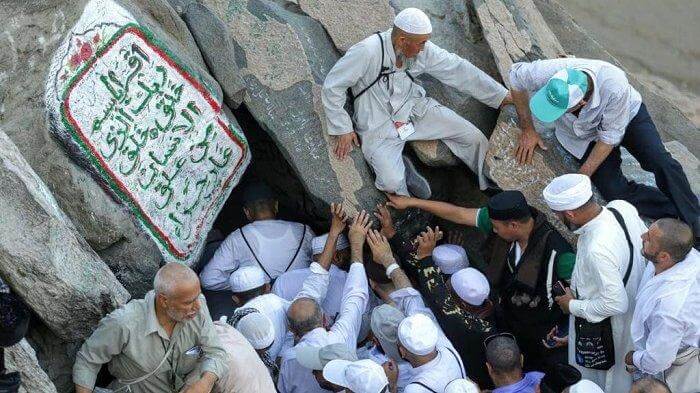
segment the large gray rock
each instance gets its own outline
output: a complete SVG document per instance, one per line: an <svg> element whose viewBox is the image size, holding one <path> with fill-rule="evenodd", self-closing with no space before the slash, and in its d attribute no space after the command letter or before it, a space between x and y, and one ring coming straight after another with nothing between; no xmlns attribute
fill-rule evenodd
<svg viewBox="0 0 700 393"><path fill-rule="evenodd" d="M627 75L630 82L640 93L664 141L676 140L687 147L696 156L700 156L700 142L698 126L694 123L673 103L664 96L657 93L657 89L639 82L634 74L628 73ZM624 68L622 64L584 30L556 0L533 0L550 29L557 37L563 48L570 54L584 58L592 58L605 60Z"/></svg>
<svg viewBox="0 0 700 393"><path fill-rule="evenodd" d="M91 334L94 327L102 316L123 304L129 299L129 295L104 263L79 234L68 217L62 211L48 189L6 135L0 131L0 274L5 282L12 288L56 335L67 340L80 340Z"/></svg>
<svg viewBox="0 0 700 393"><path fill-rule="evenodd" d="M366 0L356 0L352 1L342 0L299 0L298 4L302 11L322 24L330 36L338 50L345 52L353 45L362 40L372 33L378 31L383 31L392 26L394 15L388 1Z"/></svg>
<svg viewBox="0 0 700 393"><path fill-rule="evenodd" d="M330 202L344 201L351 215L359 209L374 209L376 204L385 198L374 188L373 177L359 149L355 149L345 161L337 160L332 151L332 143L326 131L326 123L320 99L321 87L325 76L340 56L320 23L305 15L294 12L270 1L258 0L170 0L191 30L210 70L215 76L229 69L230 75L238 74L246 90L243 102L257 124L245 129L252 144L265 143L265 138L254 134L258 124L269 135L302 184L306 198L296 198L297 211L320 226L326 221ZM259 175L286 193L290 192L290 178L283 173L267 172ZM239 95L240 86L238 80L230 84L220 81L226 97ZM271 157L261 156L256 159L256 165ZM280 168L284 166L271 162L269 167ZM421 225L420 220L410 220L417 225Z"/></svg>
<svg viewBox="0 0 700 393"><path fill-rule="evenodd" d="M65 146L72 159L87 169L102 187L110 193L156 244L167 262L177 261L191 264L198 260L207 234L220 209L251 160L247 143L235 120L222 104L222 93L216 81L209 75L186 27L165 0L133 1L94 0L85 5L82 16L73 26L55 53L47 77L45 98L50 129ZM140 279L146 284L150 281L146 275Z"/></svg>
<svg viewBox="0 0 700 393"><path fill-rule="evenodd" d="M21 382L20 393L57 393L56 388L44 370L39 366L34 349L29 344L25 339L11 347L5 349L5 367L10 372L18 371L21 376Z"/></svg>

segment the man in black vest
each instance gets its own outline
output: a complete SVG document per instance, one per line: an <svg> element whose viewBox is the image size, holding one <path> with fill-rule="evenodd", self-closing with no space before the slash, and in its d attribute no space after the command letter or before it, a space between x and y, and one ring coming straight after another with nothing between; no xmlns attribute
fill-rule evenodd
<svg viewBox="0 0 700 393"><path fill-rule="evenodd" d="M538 370L553 376L557 373L554 367L558 363L566 363L566 351L563 345L553 342L555 348L546 348L543 342L555 328L564 329L568 328L568 321L554 300L553 290L559 281L566 283L570 278L575 258L572 248L566 241L546 220L544 215L528 205L522 193L518 191L504 191L489 199L487 206L478 209L461 207L447 203L393 195L389 195L388 205L397 209L418 208L455 223L476 227L488 235L483 251L488 266L484 271L492 287L492 296L499 306L498 328L514 333L525 359L524 371ZM557 381L548 381L549 386L558 386Z"/></svg>

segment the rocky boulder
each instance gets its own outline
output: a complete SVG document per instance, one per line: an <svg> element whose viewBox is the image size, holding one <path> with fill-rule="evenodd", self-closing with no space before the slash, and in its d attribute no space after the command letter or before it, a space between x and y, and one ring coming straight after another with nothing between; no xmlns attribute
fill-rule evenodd
<svg viewBox="0 0 700 393"><path fill-rule="evenodd" d="M198 259L207 234L220 209L251 159L247 143L240 129L222 102L222 93L216 81L209 75L196 47L184 24L164 0L128 1L94 0L84 5L81 16L72 26L56 50L47 73L45 101L50 130L62 143L71 159L86 169L96 182L85 179L90 187L100 186L119 203L111 209L134 220L140 229L131 232L140 243L155 244L166 262L178 261L190 264ZM128 244L137 254L106 252L107 256L132 258L125 263L149 265L152 271L134 278L147 288L160 259L139 260L138 247ZM108 202L98 199L103 206Z"/></svg>
<svg viewBox="0 0 700 393"><path fill-rule="evenodd" d="M0 131L0 227L0 274L4 280L57 336L66 340L81 340L91 334L99 319L128 300L129 295L110 270L79 234L68 217L62 211L48 189L6 135Z"/></svg>
<svg viewBox="0 0 700 393"><path fill-rule="evenodd" d="M226 72L241 79L220 81L226 97L233 106L237 103L231 97L240 97L240 82L245 88L243 103L253 122L245 130L252 144L265 143L266 138L255 134L263 131L273 140L283 159L288 163L303 186L304 197L295 200L297 209L315 223L322 226L326 222L328 205L332 202L345 201L351 214L360 209L373 210L384 198L374 187L372 174L358 148L344 161L337 160L332 151L332 143L326 131L326 123L320 99L321 87L325 76L338 59L339 54L320 23L290 7L284 7L274 2L262 0L170 0L188 25L212 73L216 75ZM289 176L274 170L281 165L270 162L270 173L257 174L285 194L295 186ZM422 225L420 220L410 219L411 224ZM257 166L266 157L260 157L256 161Z"/></svg>
<svg viewBox="0 0 700 393"><path fill-rule="evenodd" d="M5 367L9 372L19 371L21 378L21 382L20 393L57 393L56 388L43 369L39 366L34 349L29 344L26 340L23 340L13 346L5 349Z"/></svg>

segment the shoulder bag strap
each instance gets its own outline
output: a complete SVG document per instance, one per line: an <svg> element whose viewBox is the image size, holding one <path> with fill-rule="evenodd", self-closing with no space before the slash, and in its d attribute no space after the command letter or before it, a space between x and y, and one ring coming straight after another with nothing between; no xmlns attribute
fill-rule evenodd
<svg viewBox="0 0 700 393"><path fill-rule="evenodd" d="M302 223L303 228L303 232L302 237L298 245L298 247L294 255L291 259L287 267L286 266L285 272L287 272L295 260L298 255L303 244L305 239L306 231L307 233L306 225Z"/></svg>
<svg viewBox="0 0 700 393"><path fill-rule="evenodd" d="M260 267L269 278L272 279L271 275L270 275L260 261L252 248L249 243L243 231L243 228L239 228L240 232L245 243L256 261Z"/></svg>
<svg viewBox="0 0 700 393"><path fill-rule="evenodd" d="M424 384L420 382L412 382L408 384L415 384L421 386L427 390L434 393L438 393L437 392Z"/></svg>
<svg viewBox="0 0 700 393"><path fill-rule="evenodd" d="M627 269L625 275L623 279L623 286L625 286L628 281L631 271L633 263L634 254L634 250L633 245L631 241L629 233L623 218L621 215L616 209L608 207L607 209L613 214L618 222L621 226L625 235L628 244L629 250L629 260Z"/></svg>
<svg viewBox="0 0 700 393"><path fill-rule="evenodd" d="M381 61L380 70L375 80L363 89L356 95L352 99L357 99L373 86L380 81L382 77L386 75L384 72L389 68L384 66L384 60L385 56L384 49L384 42L381 36L381 32L375 32L380 41L381 47Z"/></svg>
<svg viewBox="0 0 700 393"><path fill-rule="evenodd" d="M172 352L174 346L170 346L172 347L166 351L162 359L158 365L152 371L145 375L135 379L127 380L118 380L118 382L124 385L116 390L114 390L115 393L121 391L131 391L131 385L134 385L144 381L154 375L161 367L165 362ZM175 372L175 370L172 371Z"/></svg>
<svg viewBox="0 0 700 393"><path fill-rule="evenodd" d="M460 368L460 373L462 378L466 378L465 377L464 367L461 360L458 356L453 350L448 347L443 347L446 349L454 356Z"/></svg>

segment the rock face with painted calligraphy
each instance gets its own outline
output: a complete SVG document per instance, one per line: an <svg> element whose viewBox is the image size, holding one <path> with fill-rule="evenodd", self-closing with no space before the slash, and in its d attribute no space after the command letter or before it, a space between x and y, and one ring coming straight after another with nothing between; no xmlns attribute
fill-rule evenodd
<svg viewBox="0 0 700 393"><path fill-rule="evenodd" d="M146 23L134 12L113 1L93 0L86 7L83 15L55 54L47 79L46 100L51 130L65 145L70 155L93 175L134 218L158 246L167 262L177 261L191 264L197 260L208 232L220 209L250 161L249 149L242 131L223 105L218 85L197 60L185 57L180 45L161 30L157 24Z"/></svg>

